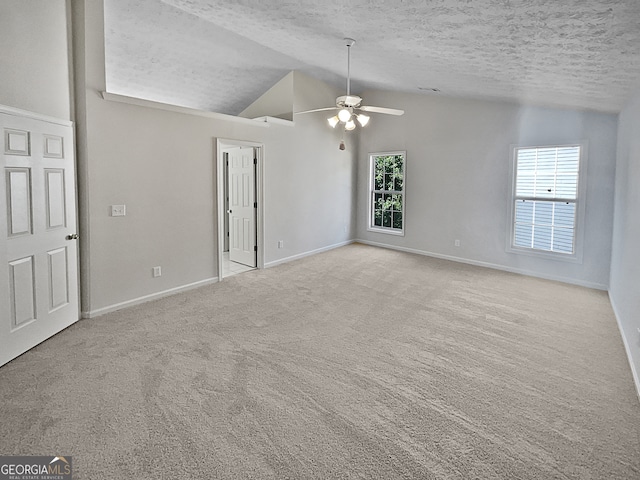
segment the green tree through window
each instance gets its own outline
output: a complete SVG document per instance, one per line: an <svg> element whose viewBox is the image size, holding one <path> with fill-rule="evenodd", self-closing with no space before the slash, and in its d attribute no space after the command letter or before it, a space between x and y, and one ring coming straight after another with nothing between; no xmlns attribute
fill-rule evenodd
<svg viewBox="0 0 640 480"><path fill-rule="evenodd" d="M394 152L390 153L370 154L372 176L371 189L370 230L388 230L393 233L403 233L404 227L403 219L404 209L404 180L405 158L404 152Z"/></svg>

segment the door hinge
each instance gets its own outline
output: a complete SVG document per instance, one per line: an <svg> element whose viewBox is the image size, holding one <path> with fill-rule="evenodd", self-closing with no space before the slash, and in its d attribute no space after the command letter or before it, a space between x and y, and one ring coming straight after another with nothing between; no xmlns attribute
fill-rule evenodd
<svg viewBox="0 0 640 480"><path fill-rule="evenodd" d="M254 252L257 252L258 250L257 244L255 247L254 245Z"/></svg>
<svg viewBox="0 0 640 480"><path fill-rule="evenodd" d="M254 202L254 208L257 208L257 202Z"/></svg>
<svg viewBox="0 0 640 480"><path fill-rule="evenodd" d="M257 165L257 158L254 158L254 165Z"/></svg>

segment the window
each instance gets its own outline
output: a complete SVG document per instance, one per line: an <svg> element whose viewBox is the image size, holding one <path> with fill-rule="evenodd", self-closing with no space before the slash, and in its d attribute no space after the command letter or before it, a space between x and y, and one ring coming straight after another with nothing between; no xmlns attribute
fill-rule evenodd
<svg viewBox="0 0 640 480"><path fill-rule="evenodd" d="M581 158L581 146L577 145L564 146L515 148L514 157L514 194L512 205L511 251L531 251L544 252L558 256L575 257L579 191L578 187Z"/></svg>
<svg viewBox="0 0 640 480"><path fill-rule="evenodd" d="M406 163L406 152L370 153L370 166L371 170L370 187L369 230L399 235L404 235L404 179Z"/></svg>

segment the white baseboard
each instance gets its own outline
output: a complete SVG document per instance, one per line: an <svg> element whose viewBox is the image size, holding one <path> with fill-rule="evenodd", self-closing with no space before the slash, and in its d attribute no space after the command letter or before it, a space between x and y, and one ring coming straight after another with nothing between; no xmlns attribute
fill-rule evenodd
<svg viewBox="0 0 640 480"><path fill-rule="evenodd" d="M524 269L515 268L502 265L479 261L458 257L404 247L395 246L356 238L355 242L364 244L406 252L468 264L478 266L514 273L566 283L601 290L607 290L608 286L603 284L592 282L587 282L559 276L542 274Z"/></svg>
<svg viewBox="0 0 640 480"><path fill-rule="evenodd" d="M151 294L97 309L89 311L82 311L82 318L92 318L124 308L129 307L157 299L217 282L220 280L217 276L212 278ZM343 242L292 256L274 261L265 263L264 268L268 268L295 260L354 243L354 239Z"/></svg>
<svg viewBox="0 0 640 480"><path fill-rule="evenodd" d="M82 318L94 318L98 316L118 310L172 295L199 287L219 282L219 277L213 277L211 278L188 284L162 291L140 297L94 310L82 312Z"/></svg>
<svg viewBox="0 0 640 480"><path fill-rule="evenodd" d="M349 240L342 242L310 251L269 262L265 263L264 267L268 268L293 261L299 259L327 251L344 246L351 244L355 242L355 240Z"/></svg>
<svg viewBox="0 0 640 480"><path fill-rule="evenodd" d="M611 293L612 292L608 292L610 301L618 327L625 349L627 357L631 370L634 382L636 388L636 392L640 401L640 378L636 369L635 364L633 360L633 355L628 341L621 323L621 318L618 312L615 301Z"/></svg>

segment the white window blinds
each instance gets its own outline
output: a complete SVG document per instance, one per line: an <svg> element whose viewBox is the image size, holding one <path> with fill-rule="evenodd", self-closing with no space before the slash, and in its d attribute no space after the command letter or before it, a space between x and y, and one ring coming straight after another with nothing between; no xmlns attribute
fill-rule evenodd
<svg viewBox="0 0 640 480"><path fill-rule="evenodd" d="M578 198L578 184L580 161L580 146L516 148L516 154L514 212L513 246L569 254L573 254L575 250L576 205Z"/></svg>

